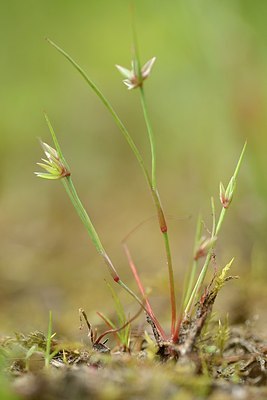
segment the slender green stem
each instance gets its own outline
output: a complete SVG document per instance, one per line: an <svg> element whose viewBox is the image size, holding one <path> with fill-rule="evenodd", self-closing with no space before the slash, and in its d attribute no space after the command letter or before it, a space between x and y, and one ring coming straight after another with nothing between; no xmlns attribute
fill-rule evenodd
<svg viewBox="0 0 267 400"><path fill-rule="evenodd" d="M68 178L63 179L63 184L67 193L68 194L73 205L76 211L84 225L92 241L98 252L103 258L107 266L114 281L116 282L120 279L116 270L112 262L108 256L101 242L99 237L89 216L83 206L79 198L75 188L72 181L70 177L66 177Z"/></svg>
<svg viewBox="0 0 267 400"><path fill-rule="evenodd" d="M158 218L161 231L163 233L165 248L167 264L169 277L170 297L171 301L171 312L172 316L171 321L171 329L172 335L174 335L176 320L176 300L175 291L174 278L171 253L166 221L162 207L159 194L157 189L156 180L156 161L155 140L154 135L148 114L147 106L143 86L140 86L140 95L142 108L146 125L149 138L150 145L151 151L151 160L152 192L154 200L157 210L158 214Z"/></svg>
<svg viewBox="0 0 267 400"><path fill-rule="evenodd" d="M135 299L141 306L144 310L146 313L147 311L147 310L143 303L137 295L127 286L125 284L122 280L119 280L117 283L127 291L131 296L135 298Z"/></svg>
<svg viewBox="0 0 267 400"><path fill-rule="evenodd" d="M128 287L119 277L117 272L112 262L108 256L103 246L97 233L89 216L83 206L81 202L74 186L71 177L66 177L68 178L63 179L63 184L69 196L72 203L80 218L85 226L88 233L91 239L97 250L104 259L105 262L109 269L111 275L114 281L124 288L137 302L144 307L142 302L134 292L130 289ZM144 308L145 312L147 310Z"/></svg>
<svg viewBox="0 0 267 400"><path fill-rule="evenodd" d="M176 297L175 292L174 277L172 265L171 250L170 251L169 237L167 231L162 233L163 234L165 245L166 254L168 271L169 279L170 294L171 304L171 312L172 316L171 321L171 331L172 335L174 334L176 321Z"/></svg>
<svg viewBox="0 0 267 400"><path fill-rule="evenodd" d="M240 169L244 154L246 150L247 142L247 141L245 142L243 147L237 164L233 175L233 178L236 180L238 174Z"/></svg>
<svg viewBox="0 0 267 400"><path fill-rule="evenodd" d="M215 198L211 197L211 201L212 217L212 230L211 237L215 237L216 235L215 236L216 228L216 215L215 208L214 199Z"/></svg>
<svg viewBox="0 0 267 400"><path fill-rule="evenodd" d="M191 306L197 293L199 288L204 280L209 263L211 259L211 250L210 250L206 257L206 259L199 276L193 290L192 291L189 299L184 311L184 315L186 316L189 312Z"/></svg>
<svg viewBox="0 0 267 400"><path fill-rule="evenodd" d="M171 332L173 336L175 328L176 320L176 298L175 293L174 276L173 272L171 252L170 248L168 230L166 221L162 207L158 191L156 190L152 190L152 194L157 211L158 215L158 218L160 229L163 235L165 248L166 258L168 270L169 280L170 295L171 305L171 312L172 316L171 323Z"/></svg>
<svg viewBox="0 0 267 400"><path fill-rule="evenodd" d="M149 117L148 116L147 106L143 86L141 86L140 89L140 95L142 108L145 121L149 138L150 145L151 151L151 164L152 189L155 190L157 186L156 181L156 160L155 141L154 134L152 128Z"/></svg>
<svg viewBox="0 0 267 400"><path fill-rule="evenodd" d="M50 358L51 348L52 330L52 313L53 312L49 311L49 316L48 329L46 343L45 361L45 367L48 368L50 364Z"/></svg>
<svg viewBox="0 0 267 400"><path fill-rule="evenodd" d="M127 286L126 286L124 282L119 279L117 282L120 286L124 288L125 292L126 291L138 302L145 312L151 319L154 323L157 329L163 340L166 340L166 338L165 334L163 330L159 324L153 313L151 314L148 309L147 309L143 303L135 293Z"/></svg>
<svg viewBox="0 0 267 400"><path fill-rule="evenodd" d="M103 246L98 235L90 218L83 206L79 198L75 188L72 181L71 177L67 177L67 178L63 180L63 182L64 186L68 193L77 212L85 226L90 237L96 248L99 253L105 253L104 247Z"/></svg>
<svg viewBox="0 0 267 400"><path fill-rule="evenodd" d="M158 219L161 231L163 235L165 248L166 258L168 270L170 291L171 309L172 318L171 321L171 331L172 335L174 334L176 319L176 298L175 293L174 276L173 272L171 252L170 248L168 231L167 229L167 225L164 214L161 204L158 192L156 191L152 191L152 195L157 209L158 215Z"/></svg>
<svg viewBox="0 0 267 400"><path fill-rule="evenodd" d="M134 62L134 71L138 78L138 81L141 82L142 80L142 75L140 59L139 54L139 49L137 36L135 20L135 10L133 5L131 10L132 12L132 28L133 48L133 58L132 58Z"/></svg>
<svg viewBox="0 0 267 400"><path fill-rule="evenodd" d="M222 208L218 221L216 227L214 236L218 236L219 231L220 232L222 225L222 224L224 220L227 209L226 208Z"/></svg>
<svg viewBox="0 0 267 400"><path fill-rule="evenodd" d="M195 257L195 254L197 250L199 243L201 235L202 220L201 215L199 215L197 223L193 252L193 262L191 267L190 274L188 282L186 289L186 293L183 304L184 308L188 302L190 295L192 291L197 269L197 261Z"/></svg>

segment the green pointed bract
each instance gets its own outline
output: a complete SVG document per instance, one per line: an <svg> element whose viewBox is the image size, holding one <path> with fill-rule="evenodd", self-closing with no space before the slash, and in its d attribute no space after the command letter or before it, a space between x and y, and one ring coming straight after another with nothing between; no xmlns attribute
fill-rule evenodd
<svg viewBox="0 0 267 400"><path fill-rule="evenodd" d="M219 197L220 195L220 201L222 205L224 204L225 200L225 190L224 186L222 182L220 182L220 192Z"/></svg>
<svg viewBox="0 0 267 400"><path fill-rule="evenodd" d="M59 156L56 150L54 149L46 143L41 141L41 146L42 146L44 151L47 158L52 160L54 161L59 160Z"/></svg>
<svg viewBox="0 0 267 400"><path fill-rule="evenodd" d="M132 79L133 75L134 77L133 71L130 70L123 67L119 65L116 65L116 66L119 71L124 77L128 79Z"/></svg>
<svg viewBox="0 0 267 400"><path fill-rule="evenodd" d="M37 165L38 165L42 168L44 169L49 173L53 175L55 170L55 167L50 164L37 163Z"/></svg>
<svg viewBox="0 0 267 400"><path fill-rule="evenodd" d="M52 180L56 180L60 179L59 177L55 175L51 175L50 173L41 173L35 172L36 176L44 179Z"/></svg>
<svg viewBox="0 0 267 400"><path fill-rule="evenodd" d="M236 180L235 176L231 176L233 177L231 178L227 188L225 194L228 204L229 206L232 200L236 185Z"/></svg>

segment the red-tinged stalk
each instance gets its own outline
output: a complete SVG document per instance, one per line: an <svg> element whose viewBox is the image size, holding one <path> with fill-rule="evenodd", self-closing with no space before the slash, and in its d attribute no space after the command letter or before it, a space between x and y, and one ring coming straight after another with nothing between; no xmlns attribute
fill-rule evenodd
<svg viewBox="0 0 267 400"><path fill-rule="evenodd" d="M141 307L137 313L123 325L121 327L113 329L113 328L103 333L95 340L94 344L98 344L106 335L110 334L114 334L124 329L136 319L140 315L143 310L143 307ZM98 313L99 315L101 314L99 313Z"/></svg>
<svg viewBox="0 0 267 400"><path fill-rule="evenodd" d="M116 328L114 324L103 314L101 312L97 312L97 314L105 323L108 327L109 329L110 327L109 331L111 330L115 330ZM121 342L121 341L118 335L118 332L114 332L114 335L116 340L118 344L118 346Z"/></svg>
<svg viewBox="0 0 267 400"><path fill-rule="evenodd" d="M145 292L145 290L143 286L136 267L134 263L129 250L127 246L124 243L124 249L128 262L141 294L144 301L146 305L147 312L150 317L161 335L163 340L166 340L167 338L165 333L159 322L155 316L150 303Z"/></svg>
<svg viewBox="0 0 267 400"><path fill-rule="evenodd" d="M183 317L179 317L178 321L177 322L175 330L173 335L172 340L174 344L178 343L180 330L181 325L183 322ZM183 315L182 313L181 315Z"/></svg>

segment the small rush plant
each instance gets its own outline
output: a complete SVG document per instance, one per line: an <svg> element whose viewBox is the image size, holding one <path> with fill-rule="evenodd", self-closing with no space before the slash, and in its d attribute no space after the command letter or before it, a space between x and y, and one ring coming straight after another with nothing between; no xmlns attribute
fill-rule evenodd
<svg viewBox="0 0 267 400"><path fill-rule="evenodd" d="M127 69L121 66L116 66L124 78L123 82L129 90L138 90L150 145L151 157L151 166L148 168L130 133L109 101L78 63L60 47L49 39L46 40L70 62L93 91L110 114L129 145L140 167L152 196L153 203L157 211L159 231L162 237L166 260L169 285L170 311L170 327L168 332L164 329L155 314L150 303L149 299L127 246L124 243L124 249L131 269L139 290L139 295L132 291L122 279L103 245L95 227L89 215L80 200L73 182L70 168L64 156L56 135L48 116L44 115L54 143L54 147L40 141L46 157L38 165L43 168L45 172L36 172L37 176L41 178L61 181L77 213L84 225L96 249L106 265L113 280L134 298L146 315L147 321L151 325L154 336L161 353L168 356L173 353L176 357L191 351L210 311L218 292L226 280L231 279L226 274L232 263L232 259L221 272L215 272L212 281L203 292L203 285L225 217L231 204L236 186L236 181L246 146L245 143L231 179L226 187L221 183L219 193L221 208L218 219L216 217L213 197L211 201L211 205L213 220L210 236L203 239L202 234L202 220L200 216L197 225L192 262L183 297L180 302L181 308L178 316L173 264L169 238L168 227L159 192L157 183L155 139L148 111L144 85L145 81L150 75L156 60L155 56L141 67L136 37L134 33L134 49L131 69ZM87 324L91 334L92 344L99 344L101 339L108 333L115 333L125 348L129 345L130 331L123 308L112 288L112 296L115 302L115 307L122 327L117 329L111 320L99 313L110 329L96 339L92 333L91 324ZM199 269L199 263L203 260L205 261Z"/></svg>

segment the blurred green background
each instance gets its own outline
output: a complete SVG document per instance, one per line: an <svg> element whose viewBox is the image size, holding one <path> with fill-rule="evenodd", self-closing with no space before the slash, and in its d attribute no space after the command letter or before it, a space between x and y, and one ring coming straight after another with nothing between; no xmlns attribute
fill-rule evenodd
<svg viewBox="0 0 267 400"><path fill-rule="evenodd" d="M135 288L121 245L122 240L135 226L148 219L129 238L127 242L145 285L152 288L151 300L164 322L169 321L168 288L164 251L156 219L150 194L141 172L127 144L108 113L78 74L43 38L49 37L65 49L81 64L110 100L129 129L148 163L150 162L149 146L137 91L127 91L114 64L130 66L131 52L130 2L123 0L2 1L0 17L1 51L0 63L1 101L0 126L0 242L0 301L1 308L0 329L3 334L18 330L46 330L49 308L53 311L56 329L61 334L79 336L78 307L84 307L93 323L99 322L94 312L98 310L113 316L112 300L104 280L110 281L109 275L89 240L60 183L38 180L33 174L42 155L37 138L52 143L42 113L47 112L58 135L79 193L91 216L106 248L122 277L131 287ZM200 210L208 228L211 224L210 196L215 195L217 212L219 212L218 190L220 180L227 184L246 138L248 146L238 181L237 191L222 232L217 251L217 265L222 266L235 255L233 274L242 278L229 284L220 295L216 306L221 316L228 311L236 323L258 315L261 322L266 319L264 296L267 278L266 268L267 188L266 160L267 138L267 27L266 23L267 3L261 0L191 0L175 1L139 0L135 2L138 35L142 61L146 61L156 54L157 60L152 74L145 86L152 121L156 137L158 156L158 182L163 204L168 218L178 294L182 292L184 274L190 264L196 220ZM126 294L120 293L127 309L132 312L137 308Z"/></svg>

